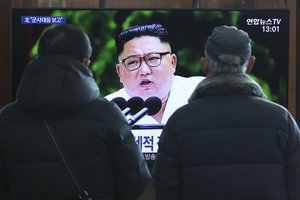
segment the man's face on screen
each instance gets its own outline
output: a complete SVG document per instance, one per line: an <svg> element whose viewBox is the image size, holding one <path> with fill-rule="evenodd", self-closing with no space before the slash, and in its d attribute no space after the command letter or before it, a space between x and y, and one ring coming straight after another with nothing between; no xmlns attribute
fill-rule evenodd
<svg viewBox="0 0 300 200"><path fill-rule="evenodd" d="M169 43L161 43L160 39L156 37L150 36L144 36L135 38L125 43L123 52L119 55L119 59L120 63L116 65L116 69L119 76L120 80L129 96L139 96L145 99L152 96L156 96L162 99L168 96L172 86L173 78L175 72L177 61L176 55L171 53L171 49Z"/></svg>

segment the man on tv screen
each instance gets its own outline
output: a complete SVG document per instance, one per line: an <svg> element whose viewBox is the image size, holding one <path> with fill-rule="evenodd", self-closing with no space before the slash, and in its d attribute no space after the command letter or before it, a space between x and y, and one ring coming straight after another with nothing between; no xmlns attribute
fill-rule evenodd
<svg viewBox="0 0 300 200"><path fill-rule="evenodd" d="M167 29L159 24L146 24L148 25L137 26L133 26L121 32L115 39L119 62L116 65L116 70L119 76L120 80L124 87L115 93L106 96L106 98L111 100L116 97L123 97L127 100L132 97L137 96L147 99L152 96L158 96L162 101L162 108L158 113L152 116L146 116L139 121L140 124L152 124L165 123L173 112L181 106L187 103L187 99L191 94L195 87L204 77L197 76L186 78L174 74L176 70L177 60L176 54L172 53L171 42L169 38Z"/></svg>

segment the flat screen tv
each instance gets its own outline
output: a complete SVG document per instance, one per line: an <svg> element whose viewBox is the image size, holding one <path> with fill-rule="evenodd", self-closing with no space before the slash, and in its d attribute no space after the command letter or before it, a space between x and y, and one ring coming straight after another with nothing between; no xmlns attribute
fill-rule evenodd
<svg viewBox="0 0 300 200"><path fill-rule="evenodd" d="M220 25L233 25L248 32L252 40L253 48L253 54L257 59L251 75L260 85L270 100L287 108L288 100L289 33L289 10L283 9L267 10L263 9L225 10L193 10L171 9L167 10L151 9L69 9L53 8L49 9L19 8L12 8L11 25L12 37L11 41L12 57L12 85L12 95L14 99L21 75L27 63L37 55L37 40L43 30L53 23L66 23L77 24L83 27L90 37L93 48L93 54L91 58L91 69L100 88L101 97L114 92L122 87L115 69L117 61L117 54L113 37L121 30L136 25L159 23L168 29L172 42L172 51L177 55L178 59L176 74L187 77L197 75L203 75L199 60L204 54L204 46L206 38L210 35L213 28ZM133 127L137 141L147 160L155 160L158 139L163 125L157 128L149 126L141 127ZM153 136L154 140L149 140Z"/></svg>

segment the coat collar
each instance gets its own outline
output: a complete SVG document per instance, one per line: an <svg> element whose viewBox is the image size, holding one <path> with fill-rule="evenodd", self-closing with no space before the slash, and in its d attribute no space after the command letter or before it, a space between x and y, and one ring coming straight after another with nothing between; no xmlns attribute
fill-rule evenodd
<svg viewBox="0 0 300 200"><path fill-rule="evenodd" d="M69 56L51 55L47 56L41 56L29 63L24 72L17 91L18 104L25 108L34 115L43 116L61 116L70 112L74 112L87 105L91 102L96 99L99 93L99 89L93 77L92 73L89 69L82 65L82 63Z"/></svg>
<svg viewBox="0 0 300 200"><path fill-rule="evenodd" d="M189 99L189 102L196 100L202 96L215 95L240 94L241 95L252 95L260 97L266 99L266 97L263 92L260 86L247 75L248 74L242 73L216 73L218 74L211 75L206 78L198 84L194 91Z"/></svg>

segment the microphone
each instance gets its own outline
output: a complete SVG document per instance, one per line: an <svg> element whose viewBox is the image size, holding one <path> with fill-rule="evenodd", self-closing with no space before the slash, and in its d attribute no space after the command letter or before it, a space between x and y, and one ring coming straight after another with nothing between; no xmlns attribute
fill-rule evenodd
<svg viewBox="0 0 300 200"><path fill-rule="evenodd" d="M149 115L154 115L159 112L160 108L161 110L162 103L161 99L157 97L150 97L145 101L143 106L144 108L142 109L130 118L128 120L129 125L133 125L134 124L143 117L148 114Z"/></svg>
<svg viewBox="0 0 300 200"><path fill-rule="evenodd" d="M126 100L122 97L117 97L111 100L111 101L117 104L120 109L123 110L126 108Z"/></svg>
<svg viewBox="0 0 300 200"><path fill-rule="evenodd" d="M142 109L144 102L144 100L140 97L136 97L138 96L134 97L133 97L128 100L126 104L126 108L124 109L123 109L122 113L126 116L130 114L132 114L132 115L137 113L138 111Z"/></svg>

